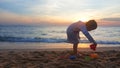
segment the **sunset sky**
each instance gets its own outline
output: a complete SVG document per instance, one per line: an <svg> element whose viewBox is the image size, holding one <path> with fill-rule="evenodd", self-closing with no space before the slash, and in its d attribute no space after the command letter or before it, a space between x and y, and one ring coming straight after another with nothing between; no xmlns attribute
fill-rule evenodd
<svg viewBox="0 0 120 68"><path fill-rule="evenodd" d="M79 20L86 21L90 19L95 19L98 23L99 25L116 26L120 26L120 0L0 0L0 24L44 24L52 24L50 23L59 24L68 24Z"/></svg>

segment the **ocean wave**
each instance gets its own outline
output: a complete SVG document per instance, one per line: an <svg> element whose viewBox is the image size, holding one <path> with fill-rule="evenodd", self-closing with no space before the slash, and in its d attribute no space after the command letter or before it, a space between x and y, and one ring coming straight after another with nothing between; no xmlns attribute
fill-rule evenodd
<svg viewBox="0 0 120 68"><path fill-rule="evenodd" d="M0 35L0 42L34 42L47 43L67 43L67 39L53 38L40 38L38 37L32 38L26 37L28 38L22 37L1 37ZM115 44L120 44L120 41L107 41L103 40L105 41L100 40L96 40L97 43L100 44L112 44L117 45ZM89 43L89 41L87 40L81 40L80 43Z"/></svg>
<svg viewBox="0 0 120 68"><path fill-rule="evenodd" d="M17 37L0 37L0 41L3 42L38 42L51 43L55 43L66 42L66 40L65 39L61 39L49 38L38 38L40 37L31 38Z"/></svg>

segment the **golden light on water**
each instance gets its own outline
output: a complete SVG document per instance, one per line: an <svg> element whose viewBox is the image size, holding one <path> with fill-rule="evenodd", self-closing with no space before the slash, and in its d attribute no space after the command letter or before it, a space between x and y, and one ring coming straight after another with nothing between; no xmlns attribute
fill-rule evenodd
<svg viewBox="0 0 120 68"><path fill-rule="evenodd" d="M89 44L81 43L83 44L79 44L78 47L79 48L89 48L90 42Z"/></svg>

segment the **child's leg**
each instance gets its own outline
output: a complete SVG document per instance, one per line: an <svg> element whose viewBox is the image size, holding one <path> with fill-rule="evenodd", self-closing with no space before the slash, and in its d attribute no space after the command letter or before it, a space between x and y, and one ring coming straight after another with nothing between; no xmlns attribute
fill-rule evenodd
<svg viewBox="0 0 120 68"><path fill-rule="evenodd" d="M77 55L77 51L78 43L77 44L73 44L73 51L74 55Z"/></svg>

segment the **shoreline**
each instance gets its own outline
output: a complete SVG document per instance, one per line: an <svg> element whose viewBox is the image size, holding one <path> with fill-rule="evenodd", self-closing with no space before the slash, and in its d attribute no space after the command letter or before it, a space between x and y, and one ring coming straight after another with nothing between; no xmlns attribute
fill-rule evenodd
<svg viewBox="0 0 120 68"><path fill-rule="evenodd" d="M36 50L43 51L45 50L50 51L54 50L52 51L61 51L68 50L72 50L72 44L68 43L26 43L16 42L18 43L14 42L16 43L11 42L13 43L9 42L0 42L0 50L25 50L23 51L28 50L34 50L32 51ZM112 45L114 44L111 45L107 44L109 45L103 44L98 44L97 47L96 51L104 51L108 50L106 51L111 50L118 50L119 52L120 48L120 45ZM90 43L81 43L83 44L79 44L78 47L78 51L92 51L89 47Z"/></svg>
<svg viewBox="0 0 120 68"><path fill-rule="evenodd" d="M15 52L20 51L72 51L72 48L46 48L42 49L0 49L0 51L17 51ZM78 48L78 51L81 52L97 52L110 51L120 51L120 47L97 47L96 51L94 51L89 48Z"/></svg>

